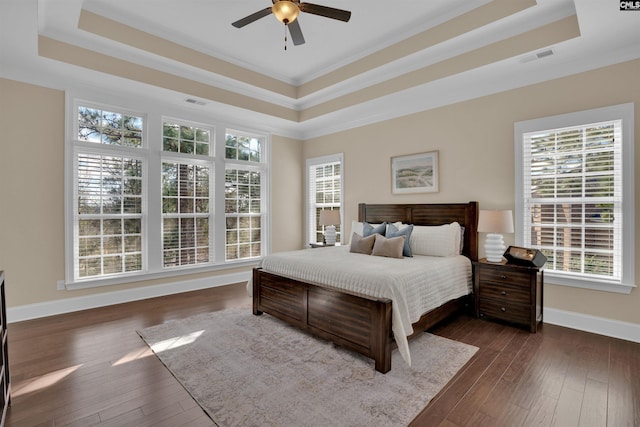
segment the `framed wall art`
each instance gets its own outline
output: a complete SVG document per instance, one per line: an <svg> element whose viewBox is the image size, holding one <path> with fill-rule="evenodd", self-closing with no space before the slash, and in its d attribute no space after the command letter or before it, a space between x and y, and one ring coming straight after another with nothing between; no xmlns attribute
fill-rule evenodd
<svg viewBox="0 0 640 427"><path fill-rule="evenodd" d="M438 151L431 151L431 152L395 157L391 157L392 194L438 192Z"/></svg>

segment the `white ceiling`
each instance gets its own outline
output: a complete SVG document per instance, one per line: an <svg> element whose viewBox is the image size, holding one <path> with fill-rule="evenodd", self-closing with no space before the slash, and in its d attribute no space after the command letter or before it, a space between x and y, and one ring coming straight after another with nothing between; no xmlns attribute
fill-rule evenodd
<svg viewBox="0 0 640 427"><path fill-rule="evenodd" d="M298 19L306 41L305 45L295 46L289 41L284 51L284 26L273 16L267 16L240 29L231 26L232 22L271 5L271 0L85 0L83 8L184 45L293 84L300 84L313 77L323 74L337 65L346 63L424 30L435 24L489 1L447 0L403 0L403 8L411 12L403 19L389 19L387 2L372 0L312 0L317 4L352 11L352 19L347 23L310 14L301 13ZM73 26L73 15L56 13L57 24L50 20L51 25L68 26L61 21L70 18Z"/></svg>
<svg viewBox="0 0 640 427"><path fill-rule="evenodd" d="M640 57L640 12L619 11L619 0L538 0L536 5L447 40L358 73L345 81L332 84L300 97L290 97L240 79L196 67L79 29L78 20L82 9L294 86L302 85L393 45L402 50L404 40L489 3L490 0L407 0L400 2L373 0L312 0L317 4L350 10L353 15L348 23L302 13L299 18L306 44L284 48L284 26L270 15L240 29L232 27L231 22L269 6L270 0L0 0L0 76L65 89L75 86L113 88L184 105L184 99L194 95L152 86L38 56L38 35L95 51L297 111L301 111L393 79L401 78L405 74L576 14L579 26L579 37L503 59L382 96L368 98L334 112L327 112L306 120L290 120L241 107L225 105L213 99L205 99L201 110L240 123L250 122L261 128L281 134L304 139L512 88L526 85ZM538 60L535 54L551 48L553 55Z"/></svg>

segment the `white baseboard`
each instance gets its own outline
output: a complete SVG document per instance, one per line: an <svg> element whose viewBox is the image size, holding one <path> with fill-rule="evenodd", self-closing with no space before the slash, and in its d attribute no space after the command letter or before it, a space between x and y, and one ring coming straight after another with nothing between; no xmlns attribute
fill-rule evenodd
<svg viewBox="0 0 640 427"><path fill-rule="evenodd" d="M243 272L223 275L207 278L176 282L158 285L72 298L7 308L7 319L8 323L16 322L60 314L151 298L248 281L252 271ZM625 322L568 311L544 307L544 323L556 325L640 343L640 324Z"/></svg>
<svg viewBox="0 0 640 427"><path fill-rule="evenodd" d="M145 299L225 285L235 283L248 281L252 272L250 271L216 276L205 278L130 289L85 296L69 298L53 301L7 308L7 322L9 323L83 310Z"/></svg>
<svg viewBox="0 0 640 427"><path fill-rule="evenodd" d="M640 343L640 324L631 323L599 317L584 314L544 307L544 323L547 323L570 328L593 333Z"/></svg>

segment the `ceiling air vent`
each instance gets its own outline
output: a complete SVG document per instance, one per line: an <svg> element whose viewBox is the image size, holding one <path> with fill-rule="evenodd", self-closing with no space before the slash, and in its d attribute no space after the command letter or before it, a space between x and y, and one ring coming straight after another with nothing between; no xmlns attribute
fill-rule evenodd
<svg viewBox="0 0 640 427"><path fill-rule="evenodd" d="M186 100L185 98L185 102L201 106L203 106L207 104L203 101L191 98L187 98Z"/></svg>
<svg viewBox="0 0 640 427"><path fill-rule="evenodd" d="M524 57L520 58L519 62L524 63L526 63L540 59L550 56L554 55L554 51L551 49L546 49L548 50L541 51L531 55L528 55Z"/></svg>
<svg viewBox="0 0 640 427"><path fill-rule="evenodd" d="M550 56L554 54L553 50L549 49L544 51L536 53L537 58L540 59L545 57Z"/></svg>

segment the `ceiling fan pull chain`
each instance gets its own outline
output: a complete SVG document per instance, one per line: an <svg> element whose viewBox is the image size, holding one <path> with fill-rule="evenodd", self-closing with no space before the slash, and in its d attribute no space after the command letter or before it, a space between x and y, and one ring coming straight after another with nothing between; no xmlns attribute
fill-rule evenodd
<svg viewBox="0 0 640 427"><path fill-rule="evenodd" d="M286 52L287 48L287 25L285 22L284 29L284 49Z"/></svg>

